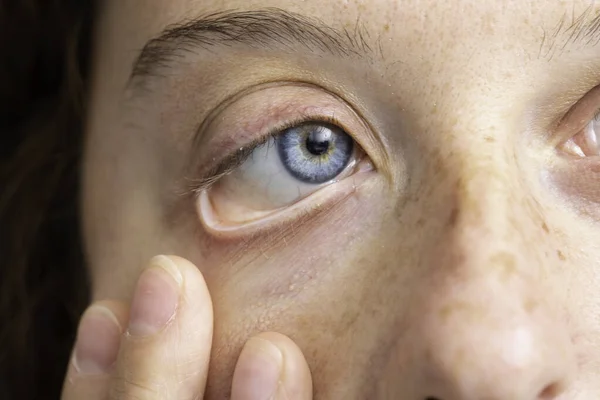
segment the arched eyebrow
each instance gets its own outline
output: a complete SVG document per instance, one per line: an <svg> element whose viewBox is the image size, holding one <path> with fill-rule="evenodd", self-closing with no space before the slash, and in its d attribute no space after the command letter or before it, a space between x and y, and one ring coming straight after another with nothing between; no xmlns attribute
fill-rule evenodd
<svg viewBox="0 0 600 400"><path fill-rule="evenodd" d="M169 67L180 55L199 49L207 50L219 46L243 45L253 48L271 48L293 52L302 49L312 52L326 53L338 57L373 57L380 49L378 43L371 43L371 36L358 20L352 30L334 28L319 20L276 8L267 8L253 11L226 11L209 14L189 21L170 26L158 36L147 43L143 48L134 64L130 81L156 74L161 70Z"/></svg>

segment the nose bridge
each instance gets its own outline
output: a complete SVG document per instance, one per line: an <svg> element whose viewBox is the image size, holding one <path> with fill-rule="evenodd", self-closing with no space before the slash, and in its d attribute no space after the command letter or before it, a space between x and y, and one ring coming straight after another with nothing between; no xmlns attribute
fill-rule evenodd
<svg viewBox="0 0 600 400"><path fill-rule="evenodd" d="M457 233L468 234L475 231L478 236L482 234L501 235L512 235L515 227L512 223L518 213L520 218L525 216L523 208L524 202L523 196L520 197L521 202L517 201L518 193L522 191L518 180L519 174L515 165L510 163L506 157L490 152L486 155L480 155L476 156L468 154L455 156L461 159L456 162L457 166L454 171L456 183L450 194L452 200L454 217L449 227L451 235ZM523 220L523 224L531 221Z"/></svg>
<svg viewBox="0 0 600 400"><path fill-rule="evenodd" d="M539 278L550 261L544 258L545 226L539 206L520 189L517 168L504 160L495 160L491 155L480 162L462 163L455 171L456 183L450 191L449 201L439 206L447 210L447 220L441 229L439 238L426 258L424 267L428 272L425 285L429 288L417 304L424 305L417 312L419 343L416 359L422 367L422 387L432 390L422 395L442 400L495 399L533 400L550 399L563 388L572 365L569 340L548 302Z"/></svg>
<svg viewBox="0 0 600 400"><path fill-rule="evenodd" d="M522 179L514 158L508 159L505 153L500 155L489 153L479 154L478 158L467 154L462 157L463 162L456 162L454 173L455 184L450 189L447 204L440 204L441 214L447 213L446 223L441 230L441 237L438 249L453 261L451 266L445 265L446 270L459 269L464 273L485 274L493 274L497 270L509 274L531 276L541 272L539 268L544 265L543 258L549 243L546 236L548 228L544 221L541 205L535 200Z"/></svg>

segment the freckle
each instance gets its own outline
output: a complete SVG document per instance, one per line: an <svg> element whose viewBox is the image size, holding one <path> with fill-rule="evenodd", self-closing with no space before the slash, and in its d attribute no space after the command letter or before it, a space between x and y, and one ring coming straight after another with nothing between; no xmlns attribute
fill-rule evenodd
<svg viewBox="0 0 600 400"><path fill-rule="evenodd" d="M339 333L347 332L352 328L358 319L359 317L359 313L352 310L353 311L348 311L344 313L342 317L340 322L340 326L343 330Z"/></svg>
<svg viewBox="0 0 600 400"><path fill-rule="evenodd" d="M419 218L416 222L416 226L419 227L420 227L424 226L425 222L423 218Z"/></svg>
<svg viewBox="0 0 600 400"><path fill-rule="evenodd" d="M452 227L455 225L458 219L459 213L459 209L458 207L454 207L451 212L447 222L447 226Z"/></svg>
<svg viewBox="0 0 600 400"><path fill-rule="evenodd" d="M542 228L544 231L544 232L548 233L550 232L548 227L546 223L544 221L542 224Z"/></svg>
<svg viewBox="0 0 600 400"><path fill-rule="evenodd" d="M566 256L564 254L561 250L557 250L557 255L559 259L559 260L564 261L566 260Z"/></svg>
<svg viewBox="0 0 600 400"><path fill-rule="evenodd" d="M385 32L388 32L390 28L389 24L385 24L383 28Z"/></svg>
<svg viewBox="0 0 600 400"><path fill-rule="evenodd" d="M435 156L434 159L433 166L436 176L442 178L446 175L446 168L444 168L444 163L441 157L439 156Z"/></svg>
<svg viewBox="0 0 600 400"><path fill-rule="evenodd" d="M494 138L490 136L486 136L485 135L484 140L489 143L493 143L495 142L495 138Z"/></svg>
<svg viewBox="0 0 600 400"><path fill-rule="evenodd" d="M471 305L467 303L460 301L456 301L445 305L440 309L439 314L442 319L446 320L454 314L458 312L470 312L473 316L477 313L477 309Z"/></svg>
<svg viewBox="0 0 600 400"><path fill-rule="evenodd" d="M430 361L432 361L434 359L433 356L433 352L431 348L429 347L427 347L425 351L425 355L424 356L425 360Z"/></svg>

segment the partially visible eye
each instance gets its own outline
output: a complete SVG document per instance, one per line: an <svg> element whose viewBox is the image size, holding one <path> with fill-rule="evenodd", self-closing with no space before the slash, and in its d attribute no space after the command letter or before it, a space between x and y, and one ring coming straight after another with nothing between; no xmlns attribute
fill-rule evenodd
<svg viewBox="0 0 600 400"><path fill-rule="evenodd" d="M248 156L236 169L222 177L208 189L207 194L216 214L230 223L242 223L258 219L274 211L287 207L312 194L323 187L343 179L361 170L371 170L372 166L362 150L344 129L330 123L313 121L295 125L269 137L266 142L255 147Z"/></svg>
<svg viewBox="0 0 600 400"><path fill-rule="evenodd" d="M598 114L588 122L586 126L575 135L565 142L563 143L562 148L564 151L572 155L583 158L586 157L596 156L600 155L600 146L599 148L600 140L599 136L600 134L600 114Z"/></svg>
<svg viewBox="0 0 600 400"><path fill-rule="evenodd" d="M549 158L548 170L542 175L544 184L549 184L553 192L569 200L566 204L570 204L576 213L591 216L600 222L600 187L598 183L600 179L600 114L599 110L600 98L600 84L589 91L575 103L559 121L553 133L558 145L558 158Z"/></svg>

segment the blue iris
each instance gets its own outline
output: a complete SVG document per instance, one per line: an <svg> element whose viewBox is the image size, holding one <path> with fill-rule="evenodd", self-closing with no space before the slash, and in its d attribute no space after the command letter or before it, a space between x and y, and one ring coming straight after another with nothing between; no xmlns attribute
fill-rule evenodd
<svg viewBox="0 0 600 400"><path fill-rule="evenodd" d="M320 184L332 180L344 170L350 162L353 153L354 143L353 139L340 128L330 124L320 123L306 123L283 131L276 139L277 147L281 160L289 173L300 181L313 184Z"/></svg>

